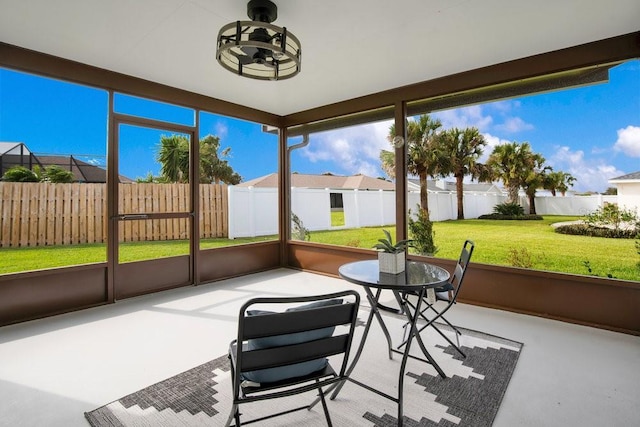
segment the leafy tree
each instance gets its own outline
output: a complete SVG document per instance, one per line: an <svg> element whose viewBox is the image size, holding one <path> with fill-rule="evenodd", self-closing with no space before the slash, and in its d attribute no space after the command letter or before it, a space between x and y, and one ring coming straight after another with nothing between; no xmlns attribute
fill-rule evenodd
<svg viewBox="0 0 640 427"><path fill-rule="evenodd" d="M565 172L559 171L550 171L546 176L543 188L549 190L555 198L557 191L561 192L562 196L565 196L566 192L573 185L576 180L571 174Z"/></svg>
<svg viewBox="0 0 640 427"><path fill-rule="evenodd" d="M608 187L603 194L606 195L617 195L617 188L615 187Z"/></svg>
<svg viewBox="0 0 640 427"><path fill-rule="evenodd" d="M14 166L5 172L2 178L3 181L12 182L39 182L40 180L37 174L33 171L23 166Z"/></svg>
<svg viewBox="0 0 640 427"><path fill-rule="evenodd" d="M42 180L53 183L70 183L74 182L75 178L72 172L63 168L63 167L56 165L50 165L45 168L43 175Z"/></svg>
<svg viewBox="0 0 640 427"><path fill-rule="evenodd" d="M218 136L207 135L206 137L200 140L200 183L220 183L220 181L230 185L234 185L238 184L242 181L242 177L234 171L225 158L230 156L231 147L228 147L220 151L220 141Z"/></svg>
<svg viewBox="0 0 640 427"><path fill-rule="evenodd" d="M407 165L408 172L413 175L418 176L420 183L420 208L425 212L428 219L428 203L427 178L439 175L439 168L440 154L438 148L438 131L442 126L441 120L433 119L427 114L420 116L417 120L407 121L407 152L408 154ZM382 150L380 156L383 170L388 174L390 178L395 178L394 170L395 166L395 156L393 152ZM389 141L392 141L396 134L394 124L389 129Z"/></svg>
<svg viewBox="0 0 640 427"><path fill-rule="evenodd" d="M230 156L230 147L221 150L219 137L208 135L199 141L200 152L199 183L218 183L222 182L232 185L242 182L242 177L232 169L226 158ZM189 182L189 141L186 136L179 135L163 136L160 141L159 149L156 158L161 164L161 177L168 182Z"/></svg>
<svg viewBox="0 0 640 427"><path fill-rule="evenodd" d="M521 143L515 142L500 145L495 147L488 160L487 165L491 170L494 177L502 181L508 192L508 201L512 203L518 203L518 192L521 187L525 187L527 179L533 171L540 167L544 159L541 155L532 152L530 144L526 142Z"/></svg>
<svg viewBox="0 0 640 427"><path fill-rule="evenodd" d="M453 128L440 133L438 137L440 156L441 156L438 162L441 175L452 174L456 180L457 208L457 219L464 219L463 196L463 178L468 175L473 179L482 177L485 178L485 172L484 165L477 162L478 158L483 154L483 148L487 143L477 128L471 127L463 129Z"/></svg>
<svg viewBox="0 0 640 427"><path fill-rule="evenodd" d="M137 177L136 180L137 183L164 183L168 182L166 178L162 176L155 176L149 171L146 176L142 177Z"/></svg>

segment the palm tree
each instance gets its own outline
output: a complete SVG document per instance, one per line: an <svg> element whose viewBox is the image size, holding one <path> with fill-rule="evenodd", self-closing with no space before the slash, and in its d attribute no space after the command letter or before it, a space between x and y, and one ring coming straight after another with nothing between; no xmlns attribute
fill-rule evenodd
<svg viewBox="0 0 640 427"><path fill-rule="evenodd" d="M391 151L385 150L381 150L379 158L381 162L381 167L387 176L391 179L395 179L395 153ZM394 128L393 125L390 129L390 134L394 133Z"/></svg>
<svg viewBox="0 0 640 427"><path fill-rule="evenodd" d="M169 182L176 182L181 183L189 181L189 141L186 136L180 135L162 135L161 137L159 150L156 157L157 161L161 164L161 175Z"/></svg>
<svg viewBox="0 0 640 427"><path fill-rule="evenodd" d="M529 171L529 172L525 178L523 186L529 201L529 214L536 215L535 200L536 189L543 188L547 179L548 173L551 169L550 167L541 167L545 160L540 154L536 154L533 156L539 156L538 161L539 161L537 167Z"/></svg>
<svg viewBox="0 0 640 427"><path fill-rule="evenodd" d="M515 142L500 145L495 147L487 162L487 166L491 168L494 177L501 180L507 189L508 193L508 201L511 203L518 203L518 193L520 188L525 186L526 180L530 173L537 167L539 167L544 160L541 155L533 153L531 150L530 144L526 142L519 143Z"/></svg>
<svg viewBox="0 0 640 427"><path fill-rule="evenodd" d="M571 175L571 174L563 172L564 176L564 180L562 181L558 187L558 189L563 197L565 196L568 190L570 186L571 188L576 181L576 178Z"/></svg>
<svg viewBox="0 0 640 427"><path fill-rule="evenodd" d="M550 191L555 198L557 190L561 192L562 196L565 196L567 189L572 186L576 180L571 174L565 172L559 171L552 171L547 174L546 179L544 183L544 188Z"/></svg>
<svg viewBox="0 0 640 427"><path fill-rule="evenodd" d="M420 207L425 213L428 219L428 203L427 180L429 176L433 177L439 174L439 165L440 157L437 138L438 131L442 126L441 120L433 119L427 114L421 116L416 120L407 121L407 167L408 173L419 177L420 185ZM396 177L389 171L393 171L395 166L395 156L392 151L382 150L380 156L383 170L392 178ZM391 125L388 140L391 141L396 135L395 126Z"/></svg>
<svg viewBox="0 0 640 427"><path fill-rule="evenodd" d="M220 139L216 136L208 135L199 141L200 152L199 183L218 183L222 182L232 185L240 183L242 178L228 163L226 158L230 156L231 147L220 150ZM168 182L189 182L189 141L187 137L180 135L163 136L161 138L157 159L161 164L161 176Z"/></svg>
<svg viewBox="0 0 640 427"><path fill-rule="evenodd" d="M463 180L465 176L470 175L472 179L484 177L484 170L483 165L477 162L478 158L483 154L483 148L487 143L476 127L461 129L453 128L443 132L439 135L439 146L442 156L440 163L441 172L444 174L453 174L456 180L457 206L457 219L464 219L463 198Z"/></svg>

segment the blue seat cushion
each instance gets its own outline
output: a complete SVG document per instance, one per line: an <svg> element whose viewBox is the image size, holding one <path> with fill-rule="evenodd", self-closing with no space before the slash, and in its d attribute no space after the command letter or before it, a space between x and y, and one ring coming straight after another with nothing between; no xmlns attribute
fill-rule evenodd
<svg viewBox="0 0 640 427"><path fill-rule="evenodd" d="M243 379L251 381L255 383L270 383L307 375L322 369L327 365L329 359L323 358L313 360L290 365L253 371L243 372L242 375ZM324 338L329 337L333 334L335 327L328 327L326 328L256 339L248 340L248 351L297 344ZM342 299L332 299L312 303L287 309L287 312L304 310L334 305L338 305L342 303ZM259 310L248 310L246 315L251 316L272 314L275 312Z"/></svg>
<svg viewBox="0 0 640 427"><path fill-rule="evenodd" d="M454 289L453 285L449 282L448 282L443 285L439 287L435 288L435 291L439 293L451 291L455 290Z"/></svg>
<svg viewBox="0 0 640 427"><path fill-rule="evenodd" d="M307 375L325 368L329 360L325 358L321 358L305 362L289 365L253 371L249 371L242 373L242 379L250 381L256 385L281 381L287 379L299 377Z"/></svg>

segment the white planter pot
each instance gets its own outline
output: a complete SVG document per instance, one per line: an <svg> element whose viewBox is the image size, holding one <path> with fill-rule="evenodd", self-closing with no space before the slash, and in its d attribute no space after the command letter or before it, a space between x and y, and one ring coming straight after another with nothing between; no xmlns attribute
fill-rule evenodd
<svg viewBox="0 0 640 427"><path fill-rule="evenodd" d="M406 254L404 251L396 254L382 252L378 252L379 269L381 273L389 273L396 274L405 271L406 258Z"/></svg>

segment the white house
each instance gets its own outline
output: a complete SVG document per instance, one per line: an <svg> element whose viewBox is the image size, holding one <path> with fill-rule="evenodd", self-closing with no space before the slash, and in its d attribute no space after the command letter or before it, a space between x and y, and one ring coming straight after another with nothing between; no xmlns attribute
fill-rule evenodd
<svg viewBox="0 0 640 427"><path fill-rule="evenodd" d="M617 187L617 196L618 205L627 209L634 210L640 214L640 171L617 177L609 180L609 183Z"/></svg>

